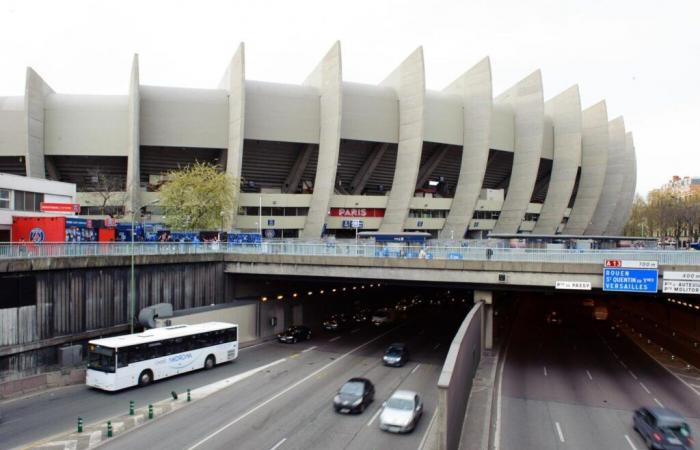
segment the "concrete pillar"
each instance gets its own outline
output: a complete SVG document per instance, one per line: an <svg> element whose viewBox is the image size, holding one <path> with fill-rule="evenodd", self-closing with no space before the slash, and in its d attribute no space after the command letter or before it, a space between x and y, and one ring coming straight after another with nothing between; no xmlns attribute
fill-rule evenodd
<svg viewBox="0 0 700 450"><path fill-rule="evenodd" d="M482 339L482 349L489 350L493 349L493 293L490 291L486 291L474 290L474 303L483 302Z"/></svg>
<svg viewBox="0 0 700 450"><path fill-rule="evenodd" d="M26 175L30 177L41 178L46 178L45 174L44 157L44 129L45 107L45 98L54 92L51 88L32 68L28 67L26 74L25 97L24 96L25 105L26 159L25 157L26 171Z"/></svg>
<svg viewBox="0 0 700 450"><path fill-rule="evenodd" d="M628 219L634 198L636 183L636 161L631 133L627 132L625 136L624 163L623 172L624 176L622 186L613 213L612 217L605 231L606 235L620 235Z"/></svg>
<svg viewBox="0 0 700 450"><path fill-rule="evenodd" d="M133 58L131 72L128 105L128 147L127 178L126 182L127 200L125 207L125 212L132 214L138 219L140 212L141 201L140 196L140 97L139 64L138 56L136 53Z"/></svg>
<svg viewBox="0 0 700 450"><path fill-rule="evenodd" d="M331 196L334 194L339 152L342 110L342 67L340 42L336 42L320 63L305 81L303 85L312 86L318 89L320 106L320 127L319 148L316 172L311 203L304 228L301 233L302 238L317 238L321 237L328 211Z"/></svg>
<svg viewBox="0 0 700 450"><path fill-rule="evenodd" d="M616 207L618 198L624 182L624 169L626 161L625 155L626 151L626 137L624 121L622 117L611 120L608 124L608 157L604 183L600 199L597 206L590 225L586 230L584 234L591 235L600 235L605 234Z"/></svg>

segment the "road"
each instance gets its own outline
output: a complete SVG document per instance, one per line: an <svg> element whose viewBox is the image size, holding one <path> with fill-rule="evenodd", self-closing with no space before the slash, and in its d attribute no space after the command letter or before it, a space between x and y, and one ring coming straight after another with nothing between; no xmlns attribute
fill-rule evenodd
<svg viewBox="0 0 700 450"><path fill-rule="evenodd" d="M109 442L106 448L151 448L158 449L193 448L230 448L233 441L237 449L272 448L282 441L277 449L394 448L417 448L434 411L437 398L437 379L450 343L459 322L456 318L465 316L463 311L449 322L443 317L433 317L432 328L408 321L395 327L379 328L366 325L336 333L316 333L311 341L291 345L271 342L242 350L236 362L219 366L210 371L201 371L160 381L144 388L136 388L110 394L82 386L72 386L1 404L5 421L0 428L1 448L12 448L73 428L77 417L83 417L85 423L98 422L127 412L129 400L135 400L138 407L167 398L171 391L182 392L215 382L283 358L285 361L217 393ZM376 415L383 401L398 387L417 391L423 395L425 414L414 433L399 436L380 432ZM352 376L363 376L372 380L376 388L376 400L363 414L349 416L334 413L331 403L333 396L342 383ZM380 356L388 345L396 341L407 342L411 351L411 361L402 368L383 367Z"/></svg>
<svg viewBox="0 0 700 450"><path fill-rule="evenodd" d="M700 399L697 394L682 383L628 340L611 329L611 322L593 321L586 309L573 300L563 299L559 301L548 299L521 303L507 350L502 380L500 450L547 450L551 449L612 450L645 449L642 441L631 427L632 412L641 405L651 406L664 405L686 416L693 432L700 432ZM564 314L564 322L560 325L546 325L545 314L553 308Z"/></svg>

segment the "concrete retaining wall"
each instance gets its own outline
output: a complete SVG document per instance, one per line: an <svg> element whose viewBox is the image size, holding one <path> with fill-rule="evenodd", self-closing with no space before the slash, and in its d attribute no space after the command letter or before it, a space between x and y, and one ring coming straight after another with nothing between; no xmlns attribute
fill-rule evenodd
<svg viewBox="0 0 700 450"><path fill-rule="evenodd" d="M439 390L437 419L438 439L437 449L442 450L458 450L463 424L473 380L480 362L483 349L482 330L484 319L484 309L483 302L478 302L464 320L453 340L444 364L438 383Z"/></svg>

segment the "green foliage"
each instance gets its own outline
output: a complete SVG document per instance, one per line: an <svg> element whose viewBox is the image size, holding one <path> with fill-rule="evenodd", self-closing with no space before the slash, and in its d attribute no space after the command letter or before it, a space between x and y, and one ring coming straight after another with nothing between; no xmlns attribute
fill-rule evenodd
<svg viewBox="0 0 700 450"><path fill-rule="evenodd" d="M684 236L696 242L700 233L700 193L692 192L685 195L679 195L667 189L658 189L650 192L645 200L638 195L634 201L631 214L624 230L625 235L639 236L672 237L677 241Z"/></svg>
<svg viewBox="0 0 700 450"><path fill-rule="evenodd" d="M234 184L230 177L220 170L218 166L197 162L180 170L171 171L167 174L166 181L160 189L160 204L165 212L165 223L171 230L218 230L222 223L222 211L225 219L231 217L233 205Z"/></svg>

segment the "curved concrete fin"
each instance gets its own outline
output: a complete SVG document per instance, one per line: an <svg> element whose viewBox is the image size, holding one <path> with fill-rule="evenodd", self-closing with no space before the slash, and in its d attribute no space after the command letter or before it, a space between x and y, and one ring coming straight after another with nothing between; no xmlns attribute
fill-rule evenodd
<svg viewBox="0 0 700 450"><path fill-rule="evenodd" d="M633 203L636 195L637 175L637 166L636 151L634 145L633 136L632 132L628 132L626 136L626 145L631 154L631 182L630 180L631 188L628 192L629 197L628 197L626 202L623 206L626 210L622 223L622 229L617 233L620 234L628 222L632 212Z"/></svg>
<svg viewBox="0 0 700 450"><path fill-rule="evenodd" d="M236 222L240 192L244 138L245 110L245 52L244 43L240 43L227 68L219 87L228 91L228 143L225 169L233 183L233 206L229 216L229 222L232 228L236 226Z"/></svg>
<svg viewBox="0 0 700 450"><path fill-rule="evenodd" d="M567 223L564 229L564 234L577 235L583 235L591 222L603 189L608 156L608 127L607 108L604 100L588 108L582 112L582 139L581 174L576 197Z"/></svg>
<svg viewBox="0 0 700 450"><path fill-rule="evenodd" d="M612 235L621 235L630 214L636 186L636 167L635 156L632 138L632 134L628 131L625 136L625 153L623 173L624 177L623 182L615 208L613 215L606 229L605 234Z"/></svg>
<svg viewBox="0 0 700 450"><path fill-rule="evenodd" d="M138 217L140 213L140 130L140 92L139 69L139 59L138 54L134 54L132 62L129 91L128 96L128 132L129 134L127 142L128 147L127 152L127 194L126 209L128 214Z"/></svg>
<svg viewBox="0 0 700 450"><path fill-rule="evenodd" d="M311 74L307 78L304 83L318 89L320 96L320 130L318 160L311 203L304 227L301 234L303 238L317 238L321 237L331 197L334 191L339 152L342 114L342 63L340 42L337 41L331 48Z"/></svg>
<svg viewBox="0 0 700 450"><path fill-rule="evenodd" d="M410 201L414 195L419 171L422 150L424 130L425 84L425 76L423 50L420 46L400 64L381 84L393 88L397 94L398 99L399 119L398 147L397 158L391 190L387 203L387 207L379 231L386 232L401 232L409 211Z"/></svg>
<svg viewBox="0 0 700 450"><path fill-rule="evenodd" d="M608 147L608 158L603 189L591 223L585 232L588 235L600 235L605 234L608 226L613 216L624 180L625 156L625 148L626 144L624 120L621 116L608 122L608 132L609 136Z"/></svg>
<svg viewBox="0 0 700 450"><path fill-rule="evenodd" d="M543 147L544 129L544 104L541 72L538 70L533 73L496 98L495 103L508 105L513 109L515 124L515 135L514 156L508 189L499 218L494 228L493 233L517 233L528 207L536 181Z"/></svg>
<svg viewBox="0 0 700 450"><path fill-rule="evenodd" d="M460 171L453 201L444 226L440 233L440 238L447 239L453 237L462 238L465 234L478 200L486 171L489 152L490 136L493 102L491 69L490 60L487 56L442 91L460 96L463 103L463 118L464 124L463 147Z"/></svg>
<svg viewBox="0 0 700 450"><path fill-rule="evenodd" d="M26 170L26 175L30 177L41 178L45 178L44 139L45 98L54 91L31 67L27 67L26 71L24 105L25 116L26 156L25 160Z"/></svg>
<svg viewBox="0 0 700 450"><path fill-rule="evenodd" d="M576 84L545 103L545 114L551 118L553 124L554 140L553 162L547 194L538 219L532 234L555 234L562 221L575 184L578 168L581 162L582 116L579 89Z"/></svg>

